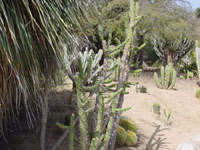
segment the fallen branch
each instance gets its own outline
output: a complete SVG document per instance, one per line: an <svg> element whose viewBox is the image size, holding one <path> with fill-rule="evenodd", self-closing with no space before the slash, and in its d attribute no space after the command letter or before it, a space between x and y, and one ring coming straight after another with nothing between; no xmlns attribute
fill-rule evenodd
<svg viewBox="0 0 200 150"><path fill-rule="evenodd" d="M159 137L157 140L156 137L159 132L163 132L162 131L167 129L160 129L161 126L159 125L154 126L156 127L156 129L150 138L146 146L146 149L145 150L159 150L159 148L162 147L160 146L165 144L163 141L167 138L163 138ZM159 136L164 136L162 135L158 135ZM155 149L154 148L155 146Z"/></svg>

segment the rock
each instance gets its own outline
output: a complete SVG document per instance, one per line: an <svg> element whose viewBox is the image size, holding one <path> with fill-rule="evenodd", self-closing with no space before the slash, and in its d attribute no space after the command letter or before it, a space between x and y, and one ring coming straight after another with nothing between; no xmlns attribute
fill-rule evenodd
<svg viewBox="0 0 200 150"><path fill-rule="evenodd" d="M198 135L192 139L192 142L199 144L200 144L200 135Z"/></svg>
<svg viewBox="0 0 200 150"><path fill-rule="evenodd" d="M178 146L176 150L199 150L197 146L195 144L191 143L185 143L178 145Z"/></svg>

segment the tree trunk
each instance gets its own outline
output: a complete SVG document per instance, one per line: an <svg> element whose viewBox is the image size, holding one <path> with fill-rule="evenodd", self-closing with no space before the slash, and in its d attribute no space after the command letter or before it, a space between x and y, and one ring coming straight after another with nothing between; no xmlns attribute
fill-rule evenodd
<svg viewBox="0 0 200 150"><path fill-rule="evenodd" d="M45 84L43 96L41 102L42 100L42 115L41 124L41 128L40 143L40 148L41 150L45 150L46 148L46 130L48 115L48 84L49 86L48 81L48 79L46 79Z"/></svg>

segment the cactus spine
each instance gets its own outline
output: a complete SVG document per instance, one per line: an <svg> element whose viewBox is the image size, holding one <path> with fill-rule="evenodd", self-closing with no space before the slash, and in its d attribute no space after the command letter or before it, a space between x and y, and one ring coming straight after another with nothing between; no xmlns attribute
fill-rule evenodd
<svg viewBox="0 0 200 150"><path fill-rule="evenodd" d="M165 66L165 67L162 66L160 70L161 76L161 80L160 82L158 76L156 72L154 74L154 79L156 84L158 88L172 89L175 85L176 79L176 74L177 76L175 69L173 69L173 67L171 63L170 64Z"/></svg>

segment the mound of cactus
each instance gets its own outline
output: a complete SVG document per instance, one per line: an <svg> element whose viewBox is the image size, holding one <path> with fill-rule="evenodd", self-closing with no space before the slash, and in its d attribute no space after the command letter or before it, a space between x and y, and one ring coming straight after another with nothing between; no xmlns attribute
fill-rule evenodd
<svg viewBox="0 0 200 150"><path fill-rule="evenodd" d="M116 142L116 146L135 146L137 143L138 138L136 134L137 130L137 128L134 121L127 117L122 117L121 116L120 121L117 133Z"/></svg>
<svg viewBox="0 0 200 150"><path fill-rule="evenodd" d="M127 134L126 146L135 146L137 143L138 138L135 132L129 130L128 129Z"/></svg>
<svg viewBox="0 0 200 150"><path fill-rule="evenodd" d="M200 99L200 87L196 92L196 97Z"/></svg>
<svg viewBox="0 0 200 150"><path fill-rule="evenodd" d="M120 120L119 125L123 127L125 130L129 130L135 132L136 133L137 132L137 128L135 122L129 118L122 118L121 116Z"/></svg>
<svg viewBox="0 0 200 150"><path fill-rule="evenodd" d="M116 140L116 144L117 146L121 146L125 145L127 138L127 132L123 127L119 126L117 132Z"/></svg>
<svg viewBox="0 0 200 150"><path fill-rule="evenodd" d="M159 80L158 75L155 71L154 75L154 79L156 84L158 88L167 89L172 89L174 87L176 80L176 76L177 74L171 63L170 64L165 66L166 67L162 66L160 70L161 76L161 81Z"/></svg>

